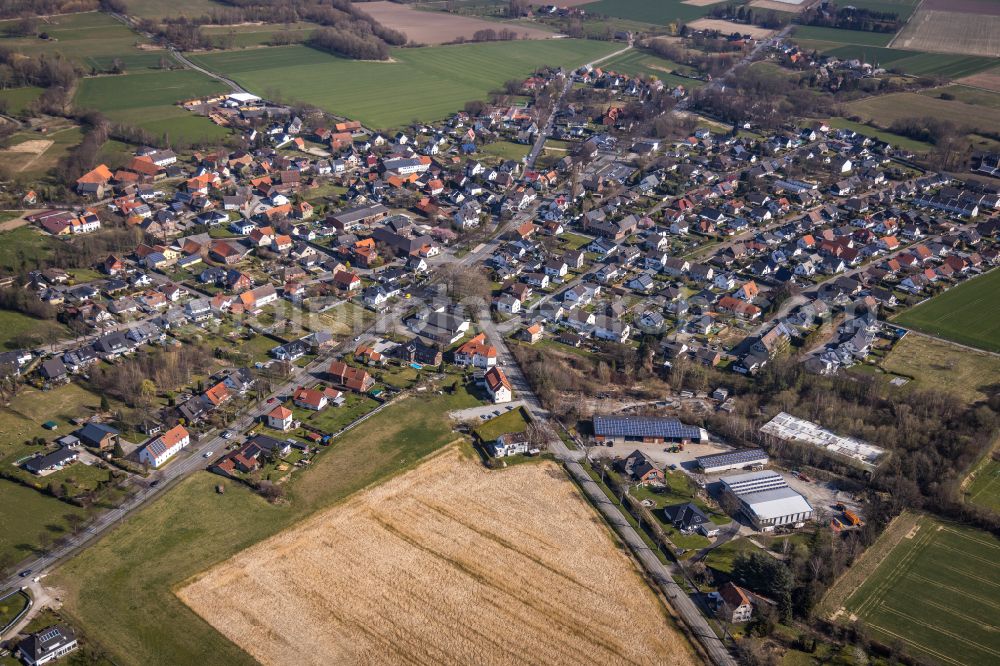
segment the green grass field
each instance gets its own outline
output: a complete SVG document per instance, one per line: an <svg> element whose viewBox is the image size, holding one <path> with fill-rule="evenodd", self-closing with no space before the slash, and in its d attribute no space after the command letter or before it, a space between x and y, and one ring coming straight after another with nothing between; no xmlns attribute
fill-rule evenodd
<svg viewBox="0 0 1000 666"><path fill-rule="evenodd" d="M0 525L3 525L3 537L0 541L0 564L4 568L10 567L33 554L39 546L45 534L54 539L64 535L68 529L67 515L85 516L84 510L6 479L0 479Z"/></svg>
<svg viewBox="0 0 1000 666"><path fill-rule="evenodd" d="M225 495L214 491L221 478L202 471L186 479L54 574L55 583L66 589L64 610L87 637L107 650L117 663L157 665L203 663L208 654L212 664L253 664L253 659L216 631L176 598L172 592L190 577L289 526L317 510L335 504L359 490L415 465L420 459L457 438L443 414L451 410L472 406L476 402L464 391L450 395L409 398L379 413L321 453L311 467L293 476L289 486L290 503L270 505L238 483L227 482Z"/></svg>
<svg viewBox="0 0 1000 666"><path fill-rule="evenodd" d="M493 143L482 146L478 153L481 158L496 158L492 161L499 162L510 160L514 160L519 161L525 158L531 148L528 145L515 143L507 141L498 141Z"/></svg>
<svg viewBox="0 0 1000 666"><path fill-rule="evenodd" d="M706 15L710 10L710 6L697 6L684 4L677 0L599 0L582 6L586 12L621 18L643 23L663 25L675 20L690 21Z"/></svg>
<svg viewBox="0 0 1000 666"><path fill-rule="evenodd" d="M163 0L131 0L127 3L128 13L133 16L152 19L159 19L178 16L197 17L225 7L226 3L218 3L213 0L171 0L167 2Z"/></svg>
<svg viewBox="0 0 1000 666"><path fill-rule="evenodd" d="M846 617L857 616L876 637L888 644L900 642L906 651L944 664L955 665L995 663L1000 656L1000 634L996 631L1000 601L1000 541L985 532L939 521L927 516L920 516L916 521L916 529L908 532L846 600Z"/></svg>
<svg viewBox="0 0 1000 666"><path fill-rule="evenodd" d="M947 391L968 402L973 402L987 399L990 386L995 384L1000 376L1000 358L986 353L969 350L951 343L912 333L900 340L880 364L886 371L911 378L910 382L903 386L903 391L912 388L923 390Z"/></svg>
<svg viewBox="0 0 1000 666"><path fill-rule="evenodd" d="M28 226L23 226L11 231L0 232L0 272L8 274L34 269L40 261L48 259L52 256L52 243L60 242L50 237L44 236L35 228Z"/></svg>
<svg viewBox="0 0 1000 666"><path fill-rule="evenodd" d="M934 88L923 91L919 94L930 97L939 98L943 93L952 96L956 100L971 105L985 107L992 109L1000 109L1000 93L963 85L950 85L940 88Z"/></svg>
<svg viewBox="0 0 1000 666"><path fill-rule="evenodd" d="M7 349L13 349L31 347L46 343L53 339L53 336L66 337L70 333L66 327L54 320L42 320L14 311L0 310L0 347Z"/></svg>
<svg viewBox="0 0 1000 666"><path fill-rule="evenodd" d="M291 24L255 24L236 26L203 26L202 30L205 35L213 39L214 44L227 48L245 48L269 45L275 35L286 34L296 41L302 41L307 40L312 31L320 27L316 24L305 22L299 22Z"/></svg>
<svg viewBox="0 0 1000 666"><path fill-rule="evenodd" d="M486 98L491 91L499 89L508 80L525 76L541 65L575 67L620 48L613 43L567 39L488 43L392 50L393 62L362 62L340 58L303 46L254 49L198 55L194 61L212 71L223 73L258 94L287 101L303 101L379 128L397 127L414 120L430 121L443 118L460 109L467 101Z"/></svg>
<svg viewBox="0 0 1000 666"><path fill-rule="evenodd" d="M1000 270L993 270L987 274L974 278L956 286L937 296L908 310L893 318L894 322L913 329L966 345L994 352L1000 352L1000 300L996 297L1000 288Z"/></svg>
<svg viewBox="0 0 1000 666"><path fill-rule="evenodd" d="M43 89L38 87L28 86L29 87L13 88L0 90L0 98L6 105L5 113L15 115L22 113L41 95Z"/></svg>
<svg viewBox="0 0 1000 666"><path fill-rule="evenodd" d="M853 30L847 30L814 26L795 26L793 36L798 39L816 41L834 44L850 44L885 47L893 39L893 34Z"/></svg>
<svg viewBox="0 0 1000 666"><path fill-rule="evenodd" d="M929 117L952 121L958 126L981 131L989 131L1000 126L1000 109L970 104L957 99L946 100L915 93L895 93L856 100L845 105L851 117L857 116L882 127L888 127L897 120L916 117L920 118Z"/></svg>
<svg viewBox="0 0 1000 666"><path fill-rule="evenodd" d="M181 138L192 141L205 141L222 138L228 134L227 130L214 124L206 118L197 116L177 106L177 102L225 91L225 86L198 72L187 70L173 70L91 78L82 80L73 103L79 108L100 110L112 120L141 127L157 135L166 134L171 138Z"/></svg>
<svg viewBox="0 0 1000 666"><path fill-rule="evenodd" d="M0 46L29 55L56 54L78 61L85 67L100 71L107 71L117 57L128 71L158 67L162 56L169 55L162 49L140 49L137 45L148 44L147 40L106 14L95 12L87 12L49 17L39 24L38 31L49 34L49 39L45 40L34 37L0 37ZM5 26L11 22L0 22L0 35L4 34Z"/></svg>
<svg viewBox="0 0 1000 666"><path fill-rule="evenodd" d="M988 459L976 471L973 479L965 490L966 501L983 506L1000 513L1000 461L993 459Z"/></svg>
<svg viewBox="0 0 1000 666"><path fill-rule="evenodd" d="M528 419L523 409L519 407L494 418L487 420L474 430L477 435L483 442L491 442L497 439L501 435L507 433L517 433L524 432L528 426Z"/></svg>

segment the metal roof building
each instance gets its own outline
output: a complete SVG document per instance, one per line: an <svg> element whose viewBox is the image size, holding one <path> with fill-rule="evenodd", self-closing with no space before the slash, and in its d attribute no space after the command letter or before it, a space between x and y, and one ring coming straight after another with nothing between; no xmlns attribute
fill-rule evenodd
<svg viewBox="0 0 1000 666"><path fill-rule="evenodd" d="M721 480L725 489L738 497L746 494L787 487L787 482L779 473L772 471L760 471L723 477Z"/></svg>
<svg viewBox="0 0 1000 666"><path fill-rule="evenodd" d="M769 460L768 454L761 449L745 449L716 454L695 457L697 464L706 473L720 472L735 469L740 469L750 466L767 464Z"/></svg>
<svg viewBox="0 0 1000 666"><path fill-rule="evenodd" d="M789 486L783 476L773 471L763 471L725 477L721 480L725 491L738 499L740 503L740 511L758 530L769 531L778 526L801 523L811 519L813 508L803 496Z"/></svg>
<svg viewBox="0 0 1000 666"><path fill-rule="evenodd" d="M593 421L595 440L600 441L635 441L656 443L668 441L673 442L682 442L699 441L707 437L700 428L684 424L675 419L631 416L617 417L595 416Z"/></svg>

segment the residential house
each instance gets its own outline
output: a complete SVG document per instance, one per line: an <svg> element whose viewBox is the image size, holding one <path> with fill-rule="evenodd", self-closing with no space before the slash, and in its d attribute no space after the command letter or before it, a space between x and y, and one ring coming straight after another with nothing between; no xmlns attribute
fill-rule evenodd
<svg viewBox="0 0 1000 666"><path fill-rule="evenodd" d="M150 440L139 449L139 461L154 468L160 467L190 443L190 434L183 425L177 425L161 435Z"/></svg>

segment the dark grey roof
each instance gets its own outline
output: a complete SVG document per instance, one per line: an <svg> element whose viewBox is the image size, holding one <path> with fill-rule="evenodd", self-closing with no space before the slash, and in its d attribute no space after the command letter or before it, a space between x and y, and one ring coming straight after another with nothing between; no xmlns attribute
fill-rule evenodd
<svg viewBox="0 0 1000 666"><path fill-rule="evenodd" d="M617 437L658 437L668 439L700 439L700 429L695 426L688 426L675 419L626 416L619 417L594 416L594 429L595 435Z"/></svg>
<svg viewBox="0 0 1000 666"><path fill-rule="evenodd" d="M758 447L754 449L746 449L716 454L697 456L696 460L703 469L713 467L740 464L748 464L768 459L767 453Z"/></svg>

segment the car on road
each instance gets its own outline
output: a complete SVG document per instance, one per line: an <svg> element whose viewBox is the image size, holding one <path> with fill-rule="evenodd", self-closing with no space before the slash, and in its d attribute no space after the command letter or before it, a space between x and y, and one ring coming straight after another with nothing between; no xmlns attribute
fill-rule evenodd
<svg viewBox="0 0 1000 666"><path fill-rule="evenodd" d="M20 577L25 578L29 576L30 574L34 572L30 569L22 570L19 574Z"/></svg>
<svg viewBox="0 0 1000 666"><path fill-rule="evenodd" d="M276 402L277 400L277 398L273 397L267 400L267 404L272 404Z"/></svg>
<svg viewBox="0 0 1000 666"><path fill-rule="evenodd" d="M227 430L220 434L223 439L230 439L234 436L233 435L232 431L228 430Z"/></svg>
<svg viewBox="0 0 1000 666"><path fill-rule="evenodd" d="M155 479L157 480L153 480L149 485L150 488L155 487L159 485L160 481L159 479Z"/></svg>
<svg viewBox="0 0 1000 666"><path fill-rule="evenodd" d="M213 455L213 451L209 450L211 451L206 451L203 455L204 458L209 458Z"/></svg>

